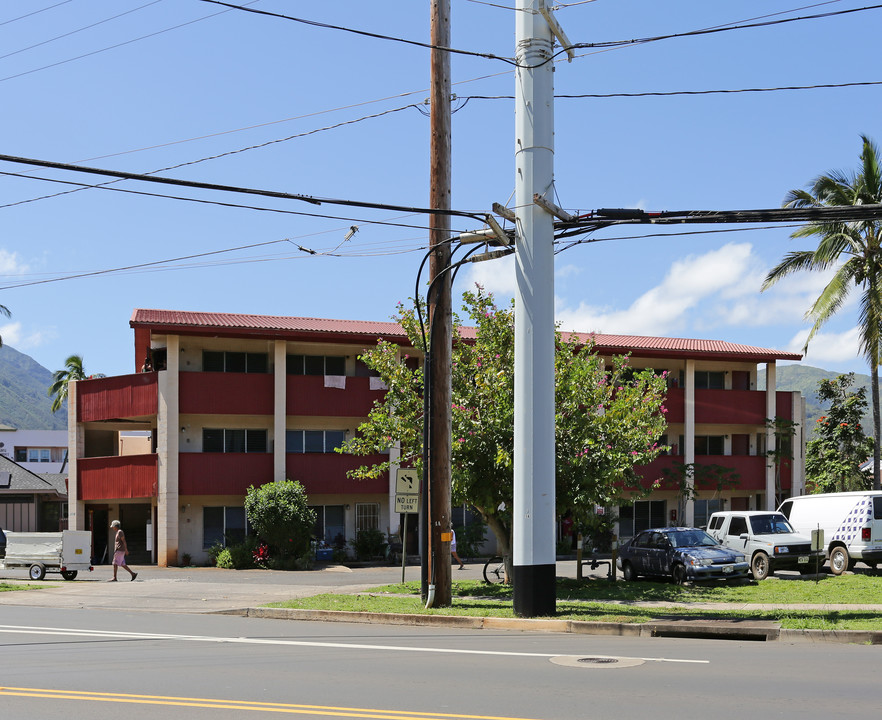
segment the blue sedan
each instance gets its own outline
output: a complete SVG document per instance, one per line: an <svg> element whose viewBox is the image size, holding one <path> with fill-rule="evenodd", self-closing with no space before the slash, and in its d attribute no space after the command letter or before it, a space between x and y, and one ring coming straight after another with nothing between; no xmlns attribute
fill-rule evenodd
<svg viewBox="0 0 882 720"><path fill-rule="evenodd" d="M690 580L747 578L749 570L749 564L742 553L723 547L706 532L697 528L678 527L649 529L639 533L619 549L617 564L622 571L625 580L633 580L640 576L671 577L678 585Z"/></svg>

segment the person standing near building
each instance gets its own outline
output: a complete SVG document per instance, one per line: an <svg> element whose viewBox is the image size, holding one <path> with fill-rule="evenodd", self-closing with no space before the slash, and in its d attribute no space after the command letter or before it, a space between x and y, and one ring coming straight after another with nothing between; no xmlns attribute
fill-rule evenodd
<svg viewBox="0 0 882 720"><path fill-rule="evenodd" d="M452 534L452 539L450 547L452 557L459 563L459 568L460 570L464 569L464 564L460 558L457 553L457 547L455 531L451 530Z"/></svg>
<svg viewBox="0 0 882 720"><path fill-rule="evenodd" d="M109 581L117 581L118 566L122 566L131 576L131 581L136 580L137 574L128 567L126 563L126 558L128 551L125 535L121 527L119 519L111 522L111 528L115 530L114 547L114 552L112 564L113 566L113 578Z"/></svg>

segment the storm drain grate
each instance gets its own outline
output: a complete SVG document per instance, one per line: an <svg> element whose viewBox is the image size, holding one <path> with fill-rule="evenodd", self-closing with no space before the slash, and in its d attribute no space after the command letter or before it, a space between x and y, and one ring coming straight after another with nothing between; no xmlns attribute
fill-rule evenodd
<svg viewBox="0 0 882 720"><path fill-rule="evenodd" d="M615 664L619 662L619 659L615 658L584 657L582 658L577 658L577 662L581 663L596 664Z"/></svg>

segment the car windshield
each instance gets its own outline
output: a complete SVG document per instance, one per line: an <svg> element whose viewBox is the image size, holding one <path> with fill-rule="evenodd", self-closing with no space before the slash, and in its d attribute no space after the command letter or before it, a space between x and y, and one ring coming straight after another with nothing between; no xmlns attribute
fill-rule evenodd
<svg viewBox="0 0 882 720"><path fill-rule="evenodd" d="M714 546L718 544L712 537L702 530L695 529L693 530L687 530L668 532L667 535L674 547L691 547Z"/></svg>
<svg viewBox="0 0 882 720"><path fill-rule="evenodd" d="M750 517L751 526L754 534L776 534L795 533L794 529L783 515L779 514L769 514L765 515L759 515Z"/></svg>

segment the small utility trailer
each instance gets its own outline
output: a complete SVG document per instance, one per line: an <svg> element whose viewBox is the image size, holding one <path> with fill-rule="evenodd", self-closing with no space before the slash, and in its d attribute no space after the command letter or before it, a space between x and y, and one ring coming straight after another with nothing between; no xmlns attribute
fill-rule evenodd
<svg viewBox="0 0 882 720"><path fill-rule="evenodd" d="M48 572L59 572L65 580L74 580L79 571L91 571L91 532L87 531L65 530L61 532L5 532L7 542L5 558L0 559L0 566L6 569L28 567L30 580L42 580Z"/></svg>

